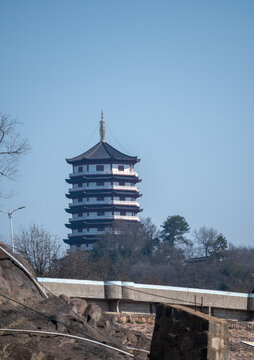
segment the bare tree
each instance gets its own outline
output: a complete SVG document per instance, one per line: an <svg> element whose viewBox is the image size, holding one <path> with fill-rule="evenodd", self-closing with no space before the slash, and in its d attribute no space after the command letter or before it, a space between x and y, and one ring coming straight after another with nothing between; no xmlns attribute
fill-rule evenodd
<svg viewBox="0 0 254 360"><path fill-rule="evenodd" d="M194 237L200 246L204 256L207 257L212 254L216 254L218 251L225 250L227 247L227 241L225 237L221 234L218 235L218 231L213 228L208 228L204 226L198 230L194 230Z"/></svg>
<svg viewBox="0 0 254 360"><path fill-rule="evenodd" d="M0 177L6 177L13 180L16 174L17 170L17 163L21 156L25 154L30 150L30 146L28 141L26 138L22 138L18 132L17 132L16 128L19 123L16 119L11 118L10 116L6 114L0 113Z"/></svg>
<svg viewBox="0 0 254 360"><path fill-rule="evenodd" d="M30 224L27 228L21 228L15 237L16 249L20 254L24 256L26 260L30 263L36 273L37 276L44 276L50 272L54 266L55 261L59 258L62 253L62 246L57 236L51 234L46 230L42 227L34 224Z"/></svg>

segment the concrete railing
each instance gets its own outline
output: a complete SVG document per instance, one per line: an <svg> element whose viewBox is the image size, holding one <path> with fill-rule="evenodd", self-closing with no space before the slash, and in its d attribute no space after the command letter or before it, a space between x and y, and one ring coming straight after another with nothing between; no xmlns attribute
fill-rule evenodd
<svg viewBox="0 0 254 360"><path fill-rule="evenodd" d="M243 318L248 317L250 313L254 311L254 294L220 291L201 289L166 286L162 286L142 284L138 284L131 282L114 281L110 282L82 280L43 278L38 278L38 281L56 295L64 294L70 297L78 297L97 302L98 304L103 305L105 310L109 309L107 304L116 301L118 302L117 307L125 311L138 312L149 312L153 309L152 304L161 303L166 303L183 305L200 308L201 307L208 309L209 313L214 310L215 315L220 313L222 317L227 317L227 310L231 310L232 317L239 317ZM236 315L232 315L233 311ZM246 312L249 312L247 317Z"/></svg>
<svg viewBox="0 0 254 360"><path fill-rule="evenodd" d="M139 217L132 215L111 215L107 214L109 215L85 215L81 217L77 218L69 218L69 222L74 222L80 220L86 220L109 219L113 219L120 220L118 219L125 220L134 220L139 222L140 221Z"/></svg>
<svg viewBox="0 0 254 360"><path fill-rule="evenodd" d="M131 175L137 177L138 177L138 173L136 171L127 169L123 170L114 169L114 168L111 170L103 170L99 171L99 170L86 171L71 173L70 172L69 177L81 176L86 175L115 175L113 174L120 175L126 175L130 176Z"/></svg>

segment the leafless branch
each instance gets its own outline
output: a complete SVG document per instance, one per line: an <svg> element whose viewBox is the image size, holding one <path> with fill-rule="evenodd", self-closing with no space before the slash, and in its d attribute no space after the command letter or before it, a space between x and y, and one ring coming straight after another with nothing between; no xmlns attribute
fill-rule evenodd
<svg viewBox="0 0 254 360"><path fill-rule="evenodd" d="M0 177L6 177L14 181L15 176L17 172L17 166L18 162L21 157L29 152L31 148L29 142L26 138L21 138L20 134L16 130L17 126L20 124L17 120L12 118L7 114L0 113Z"/></svg>

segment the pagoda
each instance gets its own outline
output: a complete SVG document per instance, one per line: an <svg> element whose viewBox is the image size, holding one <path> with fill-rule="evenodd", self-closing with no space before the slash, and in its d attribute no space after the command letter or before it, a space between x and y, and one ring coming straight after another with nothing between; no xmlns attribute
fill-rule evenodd
<svg viewBox="0 0 254 360"><path fill-rule="evenodd" d="M141 196L136 184L141 181L134 169L134 165L140 161L136 156L129 156L117 150L105 141L105 126L103 116L103 112L101 112L100 131L100 142L82 154L66 160L68 164L72 165L72 172L66 180L71 187L66 195L71 201L69 207L66 211L72 215L66 227L72 231L64 241L70 246L70 250L75 250L79 248L82 250L91 250L94 244L99 237L103 235L105 231L110 231L115 223L119 221L130 222L139 222L140 220L137 215L141 210L137 198Z"/></svg>

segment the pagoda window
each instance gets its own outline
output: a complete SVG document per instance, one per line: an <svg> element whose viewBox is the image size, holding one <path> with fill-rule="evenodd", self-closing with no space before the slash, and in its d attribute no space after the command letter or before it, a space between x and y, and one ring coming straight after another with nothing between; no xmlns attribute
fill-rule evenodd
<svg viewBox="0 0 254 360"><path fill-rule="evenodd" d="M86 198L87 202L89 202L89 198L88 197Z"/></svg>
<svg viewBox="0 0 254 360"><path fill-rule="evenodd" d="M97 231L103 231L104 229L104 227L102 226L98 226L97 229Z"/></svg>
<svg viewBox="0 0 254 360"><path fill-rule="evenodd" d="M120 215L123 216L125 216L126 215L126 211L120 211Z"/></svg>
<svg viewBox="0 0 254 360"><path fill-rule="evenodd" d="M104 171L104 166L102 165L96 165L96 171Z"/></svg>
<svg viewBox="0 0 254 360"><path fill-rule="evenodd" d="M120 171L124 171L124 166L122 165L118 165L118 170Z"/></svg>
<svg viewBox="0 0 254 360"><path fill-rule="evenodd" d="M89 216L89 212L87 212L87 216Z"/></svg>
<svg viewBox="0 0 254 360"><path fill-rule="evenodd" d="M99 196L95 199L97 199L97 201L104 201L104 196Z"/></svg>
<svg viewBox="0 0 254 360"><path fill-rule="evenodd" d="M83 172L83 167L81 166L78 167L78 172Z"/></svg>
<svg viewBox="0 0 254 360"><path fill-rule="evenodd" d="M134 165L130 165L130 170L132 173L134 169L133 166Z"/></svg>
<svg viewBox="0 0 254 360"><path fill-rule="evenodd" d="M120 201L124 201L125 200L125 196L120 196Z"/></svg>
<svg viewBox="0 0 254 360"><path fill-rule="evenodd" d="M89 172L89 165L87 165L87 172Z"/></svg>
<svg viewBox="0 0 254 360"><path fill-rule="evenodd" d="M82 183L78 183L78 187L82 187L83 184Z"/></svg>
<svg viewBox="0 0 254 360"><path fill-rule="evenodd" d="M114 211L112 211L112 215L114 215Z"/></svg>
<svg viewBox="0 0 254 360"><path fill-rule="evenodd" d="M87 228L87 232L91 231L90 230L90 228Z"/></svg>
<svg viewBox="0 0 254 360"><path fill-rule="evenodd" d="M78 217L82 217L83 215L82 211L81 213L80 211L78 214Z"/></svg>
<svg viewBox="0 0 254 360"><path fill-rule="evenodd" d="M102 180L96 182L96 186L104 186L104 181L100 181Z"/></svg>
<svg viewBox="0 0 254 360"><path fill-rule="evenodd" d="M126 185L125 184L125 182L121 180L120 182L119 180L119 185L122 186Z"/></svg>
<svg viewBox="0 0 254 360"><path fill-rule="evenodd" d="M78 228L78 232L80 233L84 230L82 228Z"/></svg>
<svg viewBox="0 0 254 360"><path fill-rule="evenodd" d="M97 211L97 216L104 216L105 214L105 212L103 211Z"/></svg>
<svg viewBox="0 0 254 360"><path fill-rule="evenodd" d="M78 198L78 202L82 202L83 200L83 198Z"/></svg>

